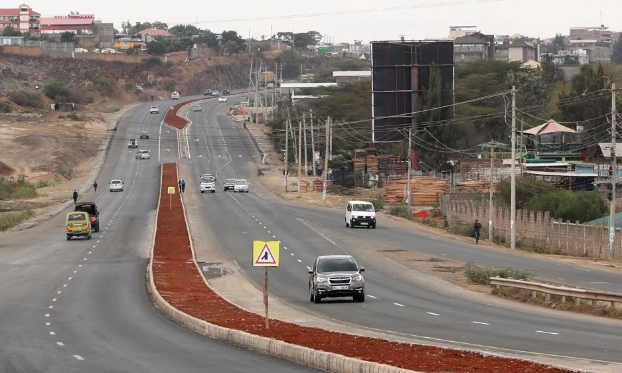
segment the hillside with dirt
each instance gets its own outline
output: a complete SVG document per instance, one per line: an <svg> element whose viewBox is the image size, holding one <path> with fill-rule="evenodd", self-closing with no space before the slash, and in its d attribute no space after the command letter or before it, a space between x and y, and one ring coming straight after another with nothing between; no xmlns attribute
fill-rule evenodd
<svg viewBox="0 0 622 373"><path fill-rule="evenodd" d="M66 200L73 190L87 186L97 166L96 159L104 154L107 140L115 130L115 119L134 104L171 98L170 93L176 89L184 96L201 93L205 88L228 89L247 87L251 59L247 56L214 56L195 59L186 63L164 63L161 58L145 57L142 63L131 63L70 59L4 54L0 48L0 231L15 224L14 215L6 219L9 214L18 214L20 220L44 214L55 205ZM18 191L24 185L33 190L25 195ZM56 111L51 109L55 103L60 103ZM54 86L54 95L50 95L50 86ZM17 193L9 193L9 189L16 189Z"/></svg>

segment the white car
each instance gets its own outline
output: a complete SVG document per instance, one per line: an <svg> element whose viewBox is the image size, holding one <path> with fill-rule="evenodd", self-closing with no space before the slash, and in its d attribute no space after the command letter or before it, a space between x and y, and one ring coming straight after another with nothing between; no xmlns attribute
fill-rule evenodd
<svg viewBox="0 0 622 373"><path fill-rule="evenodd" d="M215 193L216 189L215 182L215 178L213 175L209 174L203 174L200 179L200 191L201 193L208 192Z"/></svg>
<svg viewBox="0 0 622 373"><path fill-rule="evenodd" d="M249 183L244 179L237 179L235 182L233 189L234 192L244 192L248 193L249 191Z"/></svg>
<svg viewBox="0 0 622 373"><path fill-rule="evenodd" d="M150 109L149 113L152 114L158 114L159 112L159 107L155 105L154 105L150 107Z"/></svg>
<svg viewBox="0 0 622 373"><path fill-rule="evenodd" d="M174 91L173 93L172 91L171 98L173 100L179 100L180 98L180 94L178 92Z"/></svg>
<svg viewBox="0 0 622 373"><path fill-rule="evenodd" d="M376 217L374 205L370 202L364 201L358 201L350 201L347 203L345 215L345 223L346 227L354 228L356 225L363 226L374 229L376 228Z"/></svg>
<svg viewBox="0 0 622 373"><path fill-rule="evenodd" d="M135 159L150 159L150 154L149 150L138 150L135 157L137 158Z"/></svg>
<svg viewBox="0 0 622 373"><path fill-rule="evenodd" d="M220 102L227 102L227 98L224 96L220 96L218 100Z"/></svg>
<svg viewBox="0 0 622 373"><path fill-rule="evenodd" d="M201 112L202 110L201 106L197 105L193 107L193 111L196 112Z"/></svg>
<svg viewBox="0 0 622 373"><path fill-rule="evenodd" d="M117 179L112 179L109 184L109 188L110 192L117 191L123 191L123 183L121 180Z"/></svg>

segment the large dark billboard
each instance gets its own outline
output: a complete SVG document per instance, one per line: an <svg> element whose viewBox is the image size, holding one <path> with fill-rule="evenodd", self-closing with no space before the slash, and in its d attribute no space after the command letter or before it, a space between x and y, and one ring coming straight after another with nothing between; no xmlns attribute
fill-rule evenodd
<svg viewBox="0 0 622 373"><path fill-rule="evenodd" d="M453 87L454 72L453 51L453 41L384 41L371 43L372 75L373 135L373 142L398 141L407 138L407 130L412 126L415 130L419 128L416 122L416 117L413 113L417 111L419 94L428 88L430 75L430 67L434 64L439 68L443 87L449 86Z"/></svg>

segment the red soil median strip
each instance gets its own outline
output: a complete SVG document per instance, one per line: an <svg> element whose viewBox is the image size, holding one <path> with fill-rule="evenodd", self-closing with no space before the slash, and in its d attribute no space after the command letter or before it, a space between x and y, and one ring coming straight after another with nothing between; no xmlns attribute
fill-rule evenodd
<svg viewBox="0 0 622 373"><path fill-rule="evenodd" d="M213 324L287 342L293 344L364 360L417 371L432 372L479 373L510 372L533 373L537 372L554 373L571 372L566 370L515 359L494 357L486 357L478 353L403 343L333 332L276 320L270 320L270 329L265 329L265 321L263 317L243 310L225 300L207 286L193 261L189 237L179 194L172 195L172 208L169 209L169 196L167 191L169 186L177 187L177 164L164 164L162 170L162 181L156 233L153 255L153 272L154 282L161 296L175 308L189 315Z"/></svg>
<svg viewBox="0 0 622 373"><path fill-rule="evenodd" d="M197 101L205 100L203 99L197 99L195 100L181 102L177 104L167 111L164 119L164 123L172 127L176 128L180 130L184 128L190 122L184 118L177 115L179 110L183 107Z"/></svg>

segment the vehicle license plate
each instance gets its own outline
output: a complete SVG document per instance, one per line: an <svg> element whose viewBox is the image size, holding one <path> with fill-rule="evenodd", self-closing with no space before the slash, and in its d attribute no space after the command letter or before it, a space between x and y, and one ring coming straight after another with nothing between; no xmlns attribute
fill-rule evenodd
<svg viewBox="0 0 622 373"><path fill-rule="evenodd" d="M362 222L359 224L364 225L368 225L368 223L366 222Z"/></svg>
<svg viewBox="0 0 622 373"><path fill-rule="evenodd" d="M347 290L348 288L348 286L333 286L333 290Z"/></svg>

